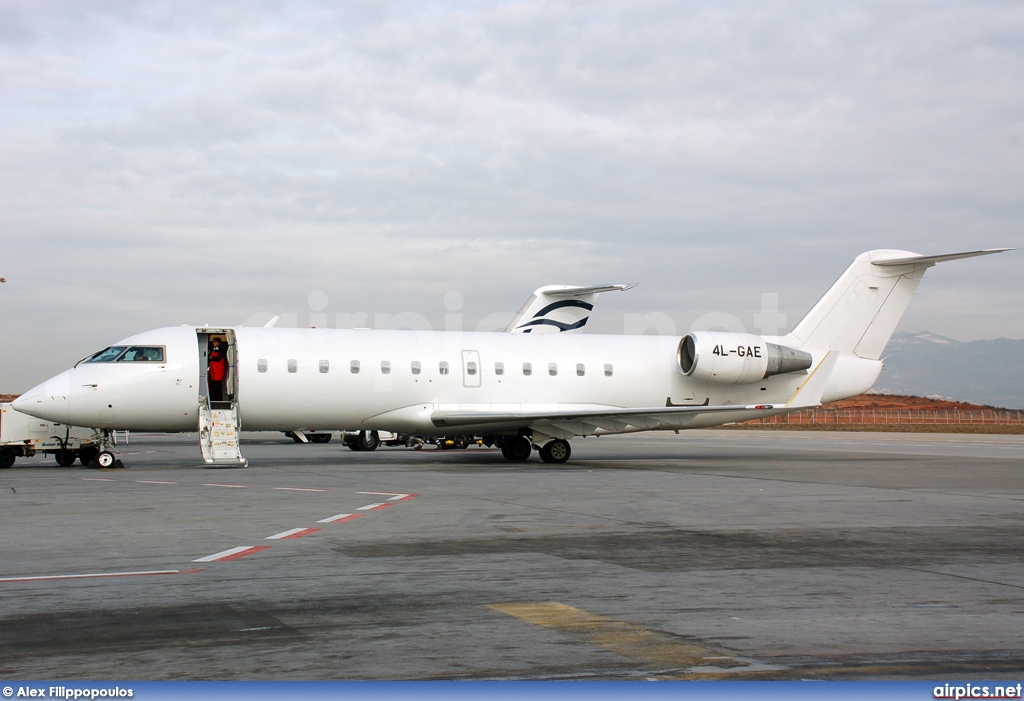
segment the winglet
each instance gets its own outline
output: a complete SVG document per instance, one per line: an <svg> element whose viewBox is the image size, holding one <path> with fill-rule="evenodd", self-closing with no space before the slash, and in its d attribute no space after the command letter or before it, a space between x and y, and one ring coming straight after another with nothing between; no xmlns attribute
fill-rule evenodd
<svg viewBox="0 0 1024 701"><path fill-rule="evenodd" d="M799 408L820 406L822 397L839 357L839 353L835 351L829 351L825 356L811 372L803 383L785 405L789 408Z"/></svg>

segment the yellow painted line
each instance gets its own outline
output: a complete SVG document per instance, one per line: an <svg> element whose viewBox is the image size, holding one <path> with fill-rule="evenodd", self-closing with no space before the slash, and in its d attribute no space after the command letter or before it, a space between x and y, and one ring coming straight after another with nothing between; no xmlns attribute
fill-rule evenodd
<svg viewBox="0 0 1024 701"><path fill-rule="evenodd" d="M1007 672L1019 671L1019 663L996 661L963 662L939 661L905 662L842 665L830 660L827 664L808 664L795 667L775 666L770 658L755 661L755 666L743 669L748 663L721 654L707 647L683 641L673 636L648 630L632 624L598 615L557 602L490 604L487 608L578 639L633 660L658 668L657 678L679 680L766 680L851 678L876 678L880 676L945 675L960 673Z"/></svg>
<svg viewBox="0 0 1024 701"><path fill-rule="evenodd" d="M628 658L662 668L689 668L699 666L707 666L719 668L745 666L746 664L708 648L681 640L673 636L648 630L639 626L598 615L557 602L490 604L488 608L536 625L544 627L585 641L595 646Z"/></svg>

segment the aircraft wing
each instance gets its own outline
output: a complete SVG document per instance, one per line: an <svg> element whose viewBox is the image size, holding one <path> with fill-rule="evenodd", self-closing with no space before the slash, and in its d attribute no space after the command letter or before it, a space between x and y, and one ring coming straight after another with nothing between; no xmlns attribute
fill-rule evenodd
<svg viewBox="0 0 1024 701"><path fill-rule="evenodd" d="M551 436L565 438L582 435L591 435L601 432L610 433L634 430L672 430L688 428L698 417L716 413L724 420L715 423L727 423L729 413L756 413L765 412L780 413L819 406L826 386L838 359L838 353L829 352L807 376L785 404L719 405L675 406L667 396L665 406L630 408L609 406L567 407L529 411L498 411L478 409L433 411L430 418L436 428L472 427L482 431L493 431L530 428Z"/></svg>
<svg viewBox="0 0 1024 701"><path fill-rule="evenodd" d="M638 429L685 429L697 416L716 413L763 411L780 408L775 405L740 405L702 406L626 408L610 407L582 409L563 409L548 411L495 412L491 411L435 411L430 419L437 428L474 427L483 430L505 430L523 428L531 428L556 437L569 437L583 435L591 435L601 432L621 432Z"/></svg>
<svg viewBox="0 0 1024 701"><path fill-rule="evenodd" d="M628 290L635 286L634 284L616 284L583 287L564 285L550 285L536 289L532 296L504 330L510 333L554 333L579 331L587 323L597 295L603 292Z"/></svg>

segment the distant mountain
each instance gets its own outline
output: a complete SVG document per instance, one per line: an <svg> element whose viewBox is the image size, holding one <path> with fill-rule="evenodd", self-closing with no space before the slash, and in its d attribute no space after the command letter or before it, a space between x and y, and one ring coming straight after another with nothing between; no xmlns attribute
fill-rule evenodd
<svg viewBox="0 0 1024 701"><path fill-rule="evenodd" d="M1024 340L1000 339L962 342L925 332L920 334L897 333L892 337L883 354L885 366L875 387L874 392L946 398L1006 408L1024 408Z"/></svg>

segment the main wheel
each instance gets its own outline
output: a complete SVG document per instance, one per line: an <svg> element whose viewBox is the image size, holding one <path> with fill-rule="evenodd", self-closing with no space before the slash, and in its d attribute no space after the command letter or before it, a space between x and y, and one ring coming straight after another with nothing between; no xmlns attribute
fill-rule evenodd
<svg viewBox="0 0 1024 701"><path fill-rule="evenodd" d="M313 443L323 444L328 442L332 439L332 434L328 433L324 433L318 434L314 433L312 434L307 434L307 438Z"/></svg>
<svg viewBox="0 0 1024 701"><path fill-rule="evenodd" d="M369 451L376 450L380 444L380 439L377 431L360 431L356 440L359 446L358 450Z"/></svg>
<svg viewBox="0 0 1024 701"><path fill-rule="evenodd" d="M518 437L505 440L501 447L502 455L509 461L519 462L528 460L532 451L532 445L529 439L524 437Z"/></svg>
<svg viewBox="0 0 1024 701"><path fill-rule="evenodd" d="M569 443L562 439L554 439L543 446L540 451L540 456L543 461L547 463L562 464L568 461L571 454L571 448Z"/></svg>
<svg viewBox="0 0 1024 701"><path fill-rule="evenodd" d="M7 469L13 466L16 460L16 456L13 451L8 448L0 448L0 469Z"/></svg>
<svg viewBox="0 0 1024 701"><path fill-rule="evenodd" d="M70 467L78 457L77 451L71 450L62 450L54 454L54 457L58 465L62 467Z"/></svg>
<svg viewBox="0 0 1024 701"><path fill-rule="evenodd" d="M79 462L84 466L88 466L95 459L98 454L98 449L92 446L88 446L81 448L78 452Z"/></svg>
<svg viewBox="0 0 1024 701"><path fill-rule="evenodd" d="M98 467L103 468L109 468L113 467L116 459L115 455L109 451L101 451L95 458Z"/></svg>

